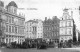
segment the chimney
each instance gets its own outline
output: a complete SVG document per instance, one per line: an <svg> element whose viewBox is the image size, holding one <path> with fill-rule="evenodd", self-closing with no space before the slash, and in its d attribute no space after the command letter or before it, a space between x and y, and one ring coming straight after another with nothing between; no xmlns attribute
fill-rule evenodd
<svg viewBox="0 0 80 52"><path fill-rule="evenodd" d="M53 16L52 19L55 20L53 19L58 17L57 16Z"/></svg>
<svg viewBox="0 0 80 52"><path fill-rule="evenodd" d="M73 17L73 11L71 11L71 17Z"/></svg>
<svg viewBox="0 0 80 52"><path fill-rule="evenodd" d="M47 21L47 17L45 17L45 21Z"/></svg>

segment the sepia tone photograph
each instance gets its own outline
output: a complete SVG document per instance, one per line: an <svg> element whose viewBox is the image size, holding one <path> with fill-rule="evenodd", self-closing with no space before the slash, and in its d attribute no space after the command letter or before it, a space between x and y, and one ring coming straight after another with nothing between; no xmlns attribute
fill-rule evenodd
<svg viewBox="0 0 80 52"><path fill-rule="evenodd" d="M0 0L0 52L80 52L80 0Z"/></svg>

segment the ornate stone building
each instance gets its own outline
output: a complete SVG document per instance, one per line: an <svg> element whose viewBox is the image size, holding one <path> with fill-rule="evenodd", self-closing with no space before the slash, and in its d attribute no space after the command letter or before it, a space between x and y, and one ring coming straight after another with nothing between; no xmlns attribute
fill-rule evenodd
<svg viewBox="0 0 80 52"><path fill-rule="evenodd" d="M30 20L26 22L25 23L26 26L25 27L26 31L25 29L26 33L26 38L36 39L37 38L43 38L43 24L42 20L36 19L32 20Z"/></svg>
<svg viewBox="0 0 80 52"><path fill-rule="evenodd" d="M24 24L25 18L23 16L17 15L17 9L18 7L14 1L11 1L6 7L5 9L4 4L1 0L0 2L0 36L1 42L9 43L12 42L16 41L18 43L22 43L24 40L24 29L25 25Z"/></svg>
<svg viewBox="0 0 80 52"><path fill-rule="evenodd" d="M59 29L60 37L60 41L63 40L63 41L71 39L75 40L76 34L74 33L76 33L75 29L76 29L73 18L73 11L71 11L71 15L69 14L68 9L65 8L63 11L63 14L60 20L60 31Z"/></svg>
<svg viewBox="0 0 80 52"><path fill-rule="evenodd" d="M45 39L54 40L56 43L58 41L59 35L59 19L55 16L51 19L47 19L47 17L45 17L45 19L43 23L43 38Z"/></svg>

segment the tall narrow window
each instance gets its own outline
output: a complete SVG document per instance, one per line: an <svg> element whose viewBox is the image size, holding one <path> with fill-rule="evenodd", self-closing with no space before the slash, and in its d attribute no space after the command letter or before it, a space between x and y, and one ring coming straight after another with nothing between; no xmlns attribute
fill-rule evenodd
<svg viewBox="0 0 80 52"><path fill-rule="evenodd" d="M37 28L35 26L35 31L37 31Z"/></svg>
<svg viewBox="0 0 80 52"><path fill-rule="evenodd" d="M12 17L12 23L14 23L14 17Z"/></svg>
<svg viewBox="0 0 80 52"><path fill-rule="evenodd" d="M12 32L14 32L14 26L12 26Z"/></svg>
<svg viewBox="0 0 80 52"><path fill-rule="evenodd" d="M6 25L6 32L8 32L8 25Z"/></svg>
<svg viewBox="0 0 80 52"><path fill-rule="evenodd" d="M9 32L11 32L11 26L9 26Z"/></svg>
<svg viewBox="0 0 80 52"><path fill-rule="evenodd" d="M30 33L31 31L31 26L30 28Z"/></svg>
<svg viewBox="0 0 80 52"><path fill-rule="evenodd" d="M61 22L60 25L60 27L63 27L63 22Z"/></svg>
<svg viewBox="0 0 80 52"><path fill-rule="evenodd" d="M17 33L17 27L15 27L15 33Z"/></svg>
<svg viewBox="0 0 80 52"><path fill-rule="evenodd" d="M9 23L11 23L11 17L9 17Z"/></svg>
<svg viewBox="0 0 80 52"><path fill-rule="evenodd" d="M9 18L7 15L7 20L6 20L8 23L8 18Z"/></svg>
<svg viewBox="0 0 80 52"><path fill-rule="evenodd" d="M69 25L70 27L71 25L71 21L68 21Z"/></svg>
<svg viewBox="0 0 80 52"><path fill-rule="evenodd" d="M71 34L71 28L69 28L69 34Z"/></svg>

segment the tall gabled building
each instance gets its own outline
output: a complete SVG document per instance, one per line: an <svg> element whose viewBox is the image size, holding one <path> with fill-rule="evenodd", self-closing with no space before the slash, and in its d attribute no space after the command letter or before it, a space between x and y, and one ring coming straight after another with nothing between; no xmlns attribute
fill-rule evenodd
<svg viewBox="0 0 80 52"><path fill-rule="evenodd" d="M47 17L45 17L45 19L43 23L43 38L48 40L52 40L53 41L58 42L59 38L59 22L60 20L56 17L58 16L53 16L53 18L51 19L47 19Z"/></svg>
<svg viewBox="0 0 80 52"><path fill-rule="evenodd" d="M1 34L0 38L1 42L10 43L16 41L17 43L21 43L25 40L24 37L25 37L24 32L25 26L24 22L25 20L24 16L21 16L17 14L17 8L18 8L17 4L13 1L10 2L6 7L5 9L4 4L1 0L0 2L0 36ZM1 33L1 31L2 31L2 32Z"/></svg>
<svg viewBox="0 0 80 52"><path fill-rule="evenodd" d="M71 11L71 15L69 14L68 9L65 8L63 11L63 14L60 20L60 30L59 31L60 35L60 39L59 37L60 41L63 40L63 41L71 39L73 40L77 39L76 38L75 39L76 35L75 33L76 33L75 29L76 29L74 22L73 15L73 11Z"/></svg>
<svg viewBox="0 0 80 52"><path fill-rule="evenodd" d="M36 19L32 20L30 20L26 22L25 21L25 26L26 38L35 39L39 38L43 38L43 24L42 20Z"/></svg>

